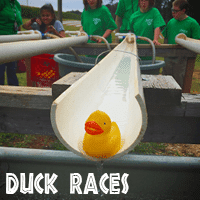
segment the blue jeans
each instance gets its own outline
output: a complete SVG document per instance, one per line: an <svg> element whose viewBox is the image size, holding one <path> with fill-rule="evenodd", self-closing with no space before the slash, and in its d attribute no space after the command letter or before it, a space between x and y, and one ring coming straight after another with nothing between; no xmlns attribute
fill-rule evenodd
<svg viewBox="0 0 200 200"><path fill-rule="evenodd" d="M4 85L4 81L5 77L4 78L5 68L8 69L6 70L7 72L7 79L8 85L18 86L19 85L18 80L16 74L16 68L17 66L16 62L11 62L7 63L0 65L0 85Z"/></svg>

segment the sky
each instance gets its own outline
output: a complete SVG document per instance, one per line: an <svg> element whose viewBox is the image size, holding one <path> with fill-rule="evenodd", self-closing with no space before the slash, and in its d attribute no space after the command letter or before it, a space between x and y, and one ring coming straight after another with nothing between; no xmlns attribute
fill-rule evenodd
<svg viewBox="0 0 200 200"><path fill-rule="evenodd" d="M78 10L82 12L84 7L83 4L83 0L62 0L62 10L63 12L75 10ZM18 1L21 5L25 5L37 7L41 7L46 3L51 3L54 8L54 10L58 10L58 8L57 4L58 0L18 0ZM103 3L104 5L109 3L109 0L103 0Z"/></svg>

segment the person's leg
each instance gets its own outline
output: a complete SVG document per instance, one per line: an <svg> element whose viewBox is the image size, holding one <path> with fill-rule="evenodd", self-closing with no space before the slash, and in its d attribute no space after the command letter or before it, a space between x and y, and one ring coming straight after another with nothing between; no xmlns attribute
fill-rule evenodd
<svg viewBox="0 0 200 200"><path fill-rule="evenodd" d="M5 73L5 64L1 64L3 65L0 65L0 85L4 85L4 81L5 77L4 75Z"/></svg>
<svg viewBox="0 0 200 200"><path fill-rule="evenodd" d="M17 63L15 62L9 62L11 63L6 63L7 67L7 75L8 85L18 86L19 85L18 80L16 75L16 71Z"/></svg>

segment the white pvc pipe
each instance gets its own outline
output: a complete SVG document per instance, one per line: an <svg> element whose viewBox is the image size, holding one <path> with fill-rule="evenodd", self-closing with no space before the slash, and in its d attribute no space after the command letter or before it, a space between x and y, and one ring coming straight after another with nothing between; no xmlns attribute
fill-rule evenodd
<svg viewBox="0 0 200 200"><path fill-rule="evenodd" d="M29 34L42 33L40 31L36 30L26 30L24 31L18 31L17 34Z"/></svg>
<svg viewBox="0 0 200 200"><path fill-rule="evenodd" d="M90 114L97 110L105 111L112 120L118 124L120 130L123 146L116 155L108 158L108 159L120 157L124 155L134 148L141 140L147 127L147 116L140 71L139 60L138 61L136 39L134 35L129 36L105 57L94 67L86 74L58 97L53 103L51 109L51 121L54 132L60 141L70 150L76 154L85 158L95 161L102 160L98 158L91 157L84 152L82 147L84 134L85 134L85 123Z"/></svg>
<svg viewBox="0 0 200 200"><path fill-rule="evenodd" d="M104 37L96 35L91 35L90 34L89 39L95 38L93 39L102 39L105 43L109 51L110 50L111 52L111 48L110 45L106 39Z"/></svg>
<svg viewBox="0 0 200 200"><path fill-rule="evenodd" d="M42 39L42 34L38 31L39 32L27 31L23 32L26 33L32 33L30 34L23 34L22 30L21 32L18 33L20 34L12 35L1 35L0 38L0 43L4 43L13 42L19 41L34 40L38 40Z"/></svg>
<svg viewBox="0 0 200 200"><path fill-rule="evenodd" d="M83 36L76 37L72 37L55 39L49 39L37 41L25 41L10 43L6 43L0 44L0 64L1 64L18 60L25 58L26 58L45 53L50 53L55 52L61 49L75 45L86 43L87 43L88 39L87 35L83 33Z"/></svg>
<svg viewBox="0 0 200 200"><path fill-rule="evenodd" d="M78 31L65 31L66 34L74 34L78 35L82 32Z"/></svg>
<svg viewBox="0 0 200 200"><path fill-rule="evenodd" d="M200 40L196 40L196 39L189 38L184 34L178 34L175 38L175 42L180 45L198 54L200 54Z"/></svg>
<svg viewBox="0 0 200 200"><path fill-rule="evenodd" d="M146 37L138 36L136 36L136 39L144 40L148 42L149 42L152 47L152 53L153 55L152 60L152 64L155 64L155 56L156 58L155 46L153 42L153 41ZM125 39L123 38L131 33L117 33L114 35L120 39Z"/></svg>
<svg viewBox="0 0 200 200"><path fill-rule="evenodd" d="M152 53L153 55L152 60L152 64L155 64L155 59L156 55L155 46L152 40L146 37L138 36L137 37L138 39L143 40L149 42L152 47Z"/></svg>

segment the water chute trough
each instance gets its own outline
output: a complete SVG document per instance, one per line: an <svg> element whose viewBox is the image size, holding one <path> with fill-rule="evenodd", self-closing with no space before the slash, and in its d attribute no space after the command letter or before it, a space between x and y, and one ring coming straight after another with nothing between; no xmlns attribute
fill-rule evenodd
<svg viewBox="0 0 200 200"><path fill-rule="evenodd" d="M116 158L124 155L134 148L142 138L147 126L147 116L145 102L141 82L141 78L138 53L137 54L136 38L133 34L126 37L127 38L113 50L93 68L83 77L75 83L67 90L63 93L53 102L51 112L51 120L54 131L61 142L71 151L81 156L94 160L100 160L96 158L88 156L82 151L82 143L85 132L84 126L86 120L92 112L97 110L104 111L112 120L118 124L121 134L123 146L119 152L111 158Z"/></svg>

